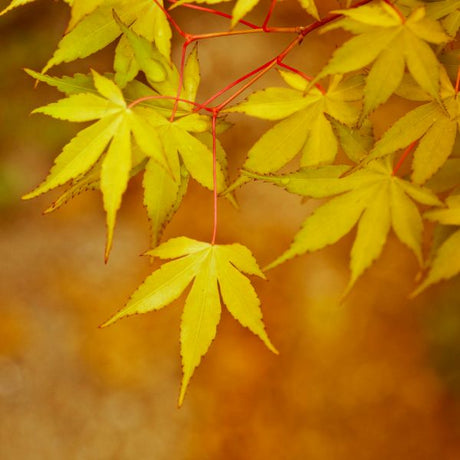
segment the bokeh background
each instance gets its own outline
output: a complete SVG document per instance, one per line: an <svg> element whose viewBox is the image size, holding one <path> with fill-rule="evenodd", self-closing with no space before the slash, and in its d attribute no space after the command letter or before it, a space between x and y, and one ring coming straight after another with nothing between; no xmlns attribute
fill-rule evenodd
<svg viewBox="0 0 460 460"><path fill-rule="evenodd" d="M43 179L54 157L80 126L36 115L28 117L32 109L57 99L58 93L42 84L37 89L21 68L40 69L50 56L66 26L69 12L63 3L43 0L0 18L1 55L0 60L0 460L108 459L201 460L301 460L460 459L460 278L435 286L413 301L407 300L419 272L415 259L392 235L380 259L369 269L343 304L338 303L348 276L347 264L353 235L318 253L300 257L272 271L267 282L254 280L262 301L267 328L281 355L275 356L224 312L215 342L194 376L182 409L176 407L181 375L178 337L183 298L161 311L128 319L101 331L97 326L118 310L153 267L139 255L149 247L148 223L142 206L140 180L131 181L117 225L114 249L108 265L103 264L105 229L100 193L85 193L51 215L41 216L54 193L27 203L19 198ZM253 183L236 193L242 208L238 212L222 201L220 208L219 240L223 243L240 241L250 247L263 265L284 250L305 216L316 206L268 185ZM200 49L203 80L202 99L278 52L290 37L261 36L203 43ZM183 235L206 240L211 234L212 196L194 184L164 237ZM252 143L269 124L235 116L236 127L223 136L234 175ZM288 61L308 72L316 72L343 36L310 35ZM178 9L175 16L192 32L225 29L225 20ZM87 69L87 64L101 72L110 71L113 46L85 61L52 69L56 75ZM381 133L409 104L395 97L373 116L377 133ZM310 21L292 0L281 3L272 23L286 26ZM251 18L258 22L269 2L263 0ZM281 84L275 71L260 84ZM320 1L321 12L337 6L333 1Z"/></svg>

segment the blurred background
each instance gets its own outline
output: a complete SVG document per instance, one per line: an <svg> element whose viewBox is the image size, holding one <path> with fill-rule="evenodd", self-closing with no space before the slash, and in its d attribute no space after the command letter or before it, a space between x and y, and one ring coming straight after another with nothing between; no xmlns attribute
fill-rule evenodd
<svg viewBox="0 0 460 460"><path fill-rule="evenodd" d="M216 340L193 377L183 408L176 407L181 375L179 351L179 326L183 298L161 311L121 321L102 331L97 326L118 310L153 267L139 255L149 247L148 224L141 202L142 192L139 177L130 184L117 225L114 248L108 265L103 262L105 228L100 193L92 192L81 195L56 212L43 217L41 213L56 195L52 193L27 203L19 198L44 178L55 156L80 126L30 114L32 109L57 99L58 93L42 84L34 90L34 82L21 68L41 69L51 55L66 26L68 11L64 3L42 0L0 18L1 53L0 82L0 460L108 459L203 460L275 459L301 460L460 459L460 278L433 287L412 302L407 299L419 274L416 260L392 235L380 259L368 270L342 305L338 303L349 276L347 265L353 234L327 249L294 260L270 272L268 282L253 280L262 301L267 331L281 354L275 357L224 311ZM239 241L251 248L263 266L284 250L313 205L266 184L253 183L236 192L242 209L235 211L225 201L220 204L219 243ZM201 100L279 52L290 37L269 36L217 40L201 44L202 83ZM193 183L182 207L166 231L165 237L183 235L206 240L211 236L212 195ZM233 178L252 142L271 124L235 116L236 127L221 137L227 149ZM311 34L287 61L308 73L316 73L343 36ZM178 8L175 16L191 32L223 30L227 21ZM110 71L113 46L85 61L59 67L50 72L55 75L84 71L88 65L101 72ZM271 24L294 25L311 22L294 1L285 1L277 9ZM377 135L410 106L396 97L374 115ZM260 21L269 3L263 0L250 19ZM258 86L282 83L274 71ZM320 1L321 13L338 6L334 1Z"/></svg>

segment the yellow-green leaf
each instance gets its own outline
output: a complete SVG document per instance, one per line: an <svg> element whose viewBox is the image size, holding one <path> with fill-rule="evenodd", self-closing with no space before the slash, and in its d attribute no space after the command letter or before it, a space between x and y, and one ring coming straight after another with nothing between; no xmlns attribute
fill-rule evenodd
<svg viewBox="0 0 460 460"><path fill-rule="evenodd" d="M182 405L187 387L196 367L199 365L202 357L207 352L212 341L215 338L217 326L220 320L221 308L217 282L217 274L213 251L212 249L208 249L204 260L196 276L189 294L186 300L181 322L181 332L180 336L183 376L179 398L179 406Z"/></svg>
<svg viewBox="0 0 460 460"><path fill-rule="evenodd" d="M131 148L130 131L128 123L126 119L122 119L102 163L101 174L101 189L103 197L104 208L106 212L107 230L107 239L105 255L107 261L112 245L113 235L117 212L121 204L122 197L127 187L131 165Z"/></svg>
<svg viewBox="0 0 460 460"><path fill-rule="evenodd" d="M117 130L120 120L118 116L115 115L103 118L87 128L79 132L64 148L61 154L56 158L55 163L45 181L33 191L22 198L29 199L37 196L65 183L71 179L85 173L93 166L102 153Z"/></svg>

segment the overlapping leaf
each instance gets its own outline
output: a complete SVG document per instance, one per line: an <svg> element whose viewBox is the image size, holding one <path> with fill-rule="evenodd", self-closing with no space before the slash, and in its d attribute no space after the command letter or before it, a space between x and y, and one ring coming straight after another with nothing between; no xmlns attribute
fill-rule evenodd
<svg viewBox="0 0 460 460"><path fill-rule="evenodd" d="M303 78L290 72L280 72L291 88L271 88L253 93L246 101L227 110L231 112L242 112L254 117L271 120L282 120L262 136L249 151L247 159L243 166L244 169L263 174L277 171L291 161L302 150L301 167L332 163L338 151L338 142L330 120L332 118L345 125L352 126L356 123L359 115L359 105L354 104L361 99L363 80L361 76L356 76L343 80L339 77L334 78L327 91L323 93L315 87L305 94L307 83Z"/></svg>
<svg viewBox="0 0 460 460"><path fill-rule="evenodd" d="M384 1L355 8L337 11L346 17L329 26L329 29L341 27L356 35L335 51L331 59L315 80L316 81L328 75L341 74L358 70L373 64L366 80L363 115L367 115L388 99L398 87L403 77L405 66L418 84L434 98L438 98L440 87L440 64L429 44L444 44L451 40L438 22L426 16L424 7L415 8L407 19L403 17Z"/></svg>
<svg viewBox="0 0 460 460"><path fill-rule="evenodd" d="M281 176L259 176L259 178L283 187L289 191L300 195L317 198L334 197L325 204L317 208L304 222L289 249L267 267L272 268L298 255L321 249L336 242L350 231L358 223L358 229L351 253L351 277L347 290L351 288L360 275L365 271L380 254L391 226L398 238L414 252L419 262L422 262L421 243L423 225L419 211L413 200L426 205L439 205L440 201L431 191L401 179L392 175L391 163L388 159L384 161L374 161L362 169L342 178L336 177L345 170L338 166L333 166L311 170L307 169L294 173Z"/></svg>
<svg viewBox="0 0 460 460"><path fill-rule="evenodd" d="M453 149L458 129L459 101L458 95L444 72L442 72L442 102L432 101L422 105L409 112L390 127L376 144L370 154L369 159L378 158L392 153L408 146L413 142L418 141L417 147L413 155L412 170L412 180L416 183L421 184L425 182L437 172L446 161Z"/></svg>
<svg viewBox="0 0 460 460"><path fill-rule="evenodd" d="M213 245L183 237L170 239L146 254L164 259L176 259L167 263L148 277L132 296L125 307L102 326L107 326L124 317L160 309L177 299L193 281L192 287L186 300L181 323L181 351L183 370L183 376L178 405L182 404L187 387L194 371L209 348L215 336L221 313L221 298L232 316L261 339L270 350L277 353L266 333L262 318L259 299L248 279L243 273L264 277L249 249L239 244L223 245Z"/></svg>
<svg viewBox="0 0 460 460"><path fill-rule="evenodd" d="M437 250L431 265L427 276L413 294L415 296L430 286L442 280L449 279L460 273L460 229L457 229L443 242ZM443 225L454 226L460 226L460 195L454 194L446 199L447 208L426 212L424 217L432 221L438 222Z"/></svg>
<svg viewBox="0 0 460 460"><path fill-rule="evenodd" d="M171 30L168 21L160 7L151 0L98 0L90 2L86 0L73 0L72 4L73 12L69 30L59 43L56 51L45 67L44 72L54 66L63 62L67 62L86 57L105 47L121 35L121 31L113 16L113 9L117 12L123 22L129 24L136 33L155 45L163 56L169 59L170 51ZM138 68L134 58L134 53L124 36L116 48L116 64L119 70L123 69L126 75L137 74Z"/></svg>
<svg viewBox="0 0 460 460"><path fill-rule="evenodd" d="M158 239L161 230L180 200L186 187L184 178L188 173L205 187L213 189L212 164L212 151L192 134L206 131L209 127L209 118L197 114L193 114L171 121L152 108L137 105L133 107L128 106L121 91L114 82L94 72L94 85L99 94L89 93L77 93L34 111L62 119L72 121L87 121L98 120L92 125L79 132L76 137L69 142L58 157L46 180L25 198L32 198L70 181L78 182L98 161L106 151L100 166L100 187L103 194L104 206L107 213L107 223L108 233L106 255L110 252L116 215L132 169L132 137L148 162L143 186L152 187L176 188L175 198L161 204L153 198L154 191L147 191L145 201L154 232L154 242ZM220 191L225 188L225 176L219 164L217 170L217 184ZM181 172L181 164L185 165L187 172ZM166 190L157 191L162 197ZM158 204L159 209L154 207L154 203Z"/></svg>

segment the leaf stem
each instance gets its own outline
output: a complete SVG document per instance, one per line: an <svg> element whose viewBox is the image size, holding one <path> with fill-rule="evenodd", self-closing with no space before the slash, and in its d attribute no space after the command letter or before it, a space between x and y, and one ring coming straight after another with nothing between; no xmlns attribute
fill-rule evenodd
<svg viewBox="0 0 460 460"><path fill-rule="evenodd" d="M397 6L390 0L383 0L384 2L385 3L389 5L398 15L400 18L402 23L405 23L406 19L405 17Z"/></svg>
<svg viewBox="0 0 460 460"><path fill-rule="evenodd" d="M455 93L458 94L460 87L460 64L458 67L456 82L455 87Z"/></svg>
<svg viewBox="0 0 460 460"><path fill-rule="evenodd" d="M277 0L271 0L270 6L269 8L266 16L263 23L262 28L265 32L269 32L268 23L271 17L273 12L276 5Z"/></svg>
<svg viewBox="0 0 460 460"><path fill-rule="evenodd" d="M216 240L217 231L218 211L218 207L217 200L218 202L217 189L217 157L216 134L216 123L219 112L220 111L214 108L212 116L212 149L213 171L213 230L211 244L214 245Z"/></svg>
<svg viewBox="0 0 460 460"><path fill-rule="evenodd" d="M313 79L314 78L306 74L298 69L286 64L282 62L281 62L277 64L279 65L279 66L287 69L299 75L305 79L307 81L312 81ZM322 94L326 94L326 91L324 87L318 83L314 85L316 86L316 87Z"/></svg>
<svg viewBox="0 0 460 460"><path fill-rule="evenodd" d="M398 161L394 168L391 175L395 176L399 170L406 159L410 154L412 152L418 141L417 139L416 141L412 142L405 150Z"/></svg>
<svg viewBox="0 0 460 460"><path fill-rule="evenodd" d="M182 30L182 29L176 22L171 15L158 0L153 0L153 1L163 12L172 26L173 26L180 35L186 39L188 38L188 34Z"/></svg>
<svg viewBox="0 0 460 460"><path fill-rule="evenodd" d="M223 17L229 19L233 19L232 15L221 11L205 7L193 4L185 3L180 5L181 7L185 7L187 8L205 12ZM247 26L254 29L258 29L260 27L241 18L238 22L243 25ZM174 4L178 1L176 0L170 0L170 3Z"/></svg>

